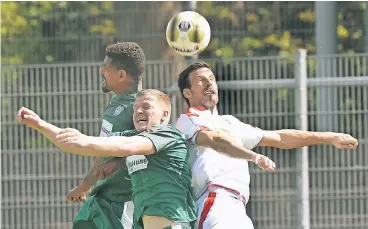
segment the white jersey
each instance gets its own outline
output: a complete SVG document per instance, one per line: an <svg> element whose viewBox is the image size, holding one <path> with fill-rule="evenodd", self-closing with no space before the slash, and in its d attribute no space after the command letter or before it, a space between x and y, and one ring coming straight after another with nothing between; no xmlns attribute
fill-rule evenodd
<svg viewBox="0 0 368 229"><path fill-rule="evenodd" d="M263 136L262 130L251 126L242 122L233 116L229 115L219 115L203 108L190 107L187 113L180 116L177 121L177 128L185 135L188 142L189 158L189 163L191 167L192 177L192 183L196 197L198 198L206 191L210 184L224 187L224 188L238 192L248 200L249 196L249 186L250 178L248 166L248 162L245 160L233 158L217 152L213 149L199 146L195 144L196 134L201 130L210 130L233 137L246 148L252 149L259 143Z"/></svg>

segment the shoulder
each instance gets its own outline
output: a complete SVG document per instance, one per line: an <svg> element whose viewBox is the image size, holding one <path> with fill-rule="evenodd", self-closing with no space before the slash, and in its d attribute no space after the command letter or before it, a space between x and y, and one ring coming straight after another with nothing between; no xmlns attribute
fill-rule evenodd
<svg viewBox="0 0 368 229"><path fill-rule="evenodd" d="M146 130L140 133L142 135L152 134L165 133L175 133L179 131L176 128L170 124L166 125L161 125L161 124L159 125L154 125L150 127Z"/></svg>
<svg viewBox="0 0 368 229"><path fill-rule="evenodd" d="M175 145L185 144L185 137L183 133L182 133L177 129L173 126L169 124L170 125L154 125L145 131L140 133L138 136L144 137L150 139L152 142L156 147L156 149L160 149L164 148L167 149Z"/></svg>
<svg viewBox="0 0 368 229"><path fill-rule="evenodd" d="M230 123L231 124L235 124L241 122L240 120L235 117L231 115L222 115L221 117L226 121Z"/></svg>
<svg viewBox="0 0 368 229"><path fill-rule="evenodd" d="M156 133L154 132L161 133L165 133L163 132L170 133L176 135L179 133L181 133L177 128L170 124L166 124L168 125L154 125L148 129L147 130L148 133Z"/></svg>
<svg viewBox="0 0 368 229"><path fill-rule="evenodd" d="M198 118L199 116L198 114L192 113L183 113L185 114L181 114L178 119L179 120L184 120L182 121L186 120L189 120L194 118Z"/></svg>
<svg viewBox="0 0 368 229"><path fill-rule="evenodd" d="M186 114L181 114L177 120L176 125L177 126L183 124L181 125L191 124L195 122L197 119L198 121L199 116L198 114L192 113L184 113Z"/></svg>

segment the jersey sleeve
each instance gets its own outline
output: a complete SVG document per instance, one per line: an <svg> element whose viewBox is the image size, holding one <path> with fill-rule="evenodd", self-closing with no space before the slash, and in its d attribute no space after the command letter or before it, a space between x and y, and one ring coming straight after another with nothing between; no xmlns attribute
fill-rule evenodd
<svg viewBox="0 0 368 229"><path fill-rule="evenodd" d="M226 115L226 119L239 128L239 132L241 136L242 145L246 148L248 149L252 149L257 146L262 139L263 137L263 130L259 128L244 123L235 117L230 115Z"/></svg>
<svg viewBox="0 0 368 229"><path fill-rule="evenodd" d="M157 130L150 132L144 132L137 135L140 136L145 137L149 139L150 139L156 150L156 154L158 152L167 150L174 146L177 142L178 136L179 138L177 131L176 131L168 126L169 127L162 127L157 129Z"/></svg>
<svg viewBox="0 0 368 229"><path fill-rule="evenodd" d="M128 131L116 132L110 132L108 136L108 137L113 136L123 136L128 137L137 135L137 132L134 130L126 130Z"/></svg>
<svg viewBox="0 0 368 229"><path fill-rule="evenodd" d="M185 139L192 144L195 144L196 137L199 131L204 130L209 130L207 127L203 126L201 126L192 121L190 117L186 114L181 114L176 123L176 128L180 131L185 135Z"/></svg>

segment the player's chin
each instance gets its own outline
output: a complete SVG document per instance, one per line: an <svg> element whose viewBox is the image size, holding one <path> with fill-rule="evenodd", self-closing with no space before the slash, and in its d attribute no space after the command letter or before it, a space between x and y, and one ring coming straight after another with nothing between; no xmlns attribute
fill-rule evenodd
<svg viewBox="0 0 368 229"><path fill-rule="evenodd" d="M216 106L218 102L218 98L217 95L211 94L213 95L208 95L204 98L203 99L203 103L209 106Z"/></svg>
<svg viewBox="0 0 368 229"><path fill-rule="evenodd" d="M206 108L209 109L216 107L217 103L217 101L215 100L207 100L203 103Z"/></svg>
<svg viewBox="0 0 368 229"><path fill-rule="evenodd" d="M137 124L136 123L135 128L137 132L142 132L147 130L147 125L143 124Z"/></svg>
<svg viewBox="0 0 368 229"><path fill-rule="evenodd" d="M101 88L103 93L107 93L111 91L111 90L104 86Z"/></svg>

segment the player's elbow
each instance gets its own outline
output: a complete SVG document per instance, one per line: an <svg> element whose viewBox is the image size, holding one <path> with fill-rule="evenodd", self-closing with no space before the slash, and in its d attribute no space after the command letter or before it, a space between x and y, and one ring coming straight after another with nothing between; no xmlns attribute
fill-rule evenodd
<svg viewBox="0 0 368 229"><path fill-rule="evenodd" d="M230 139L229 138L225 136L212 131L200 131L197 136L196 140L196 144L201 146L204 147L210 148L216 151L221 152L226 152L227 148L231 147L232 143Z"/></svg>
<svg viewBox="0 0 368 229"><path fill-rule="evenodd" d="M280 131L276 131L277 135L277 137L273 140L275 141L274 146L275 144L277 148L284 149L294 149L300 147L300 141L296 139L292 133L296 132L294 131L296 130L278 130Z"/></svg>
<svg viewBox="0 0 368 229"><path fill-rule="evenodd" d="M263 144L259 144L259 146L274 147L274 148L283 149L292 149L296 148L296 145L291 142L282 140L283 139L272 139L270 140L266 140L261 143Z"/></svg>
<svg viewBox="0 0 368 229"><path fill-rule="evenodd" d="M220 135L214 135L216 136L212 136L212 141L211 148L219 152L226 152L226 151L232 143L226 136Z"/></svg>

